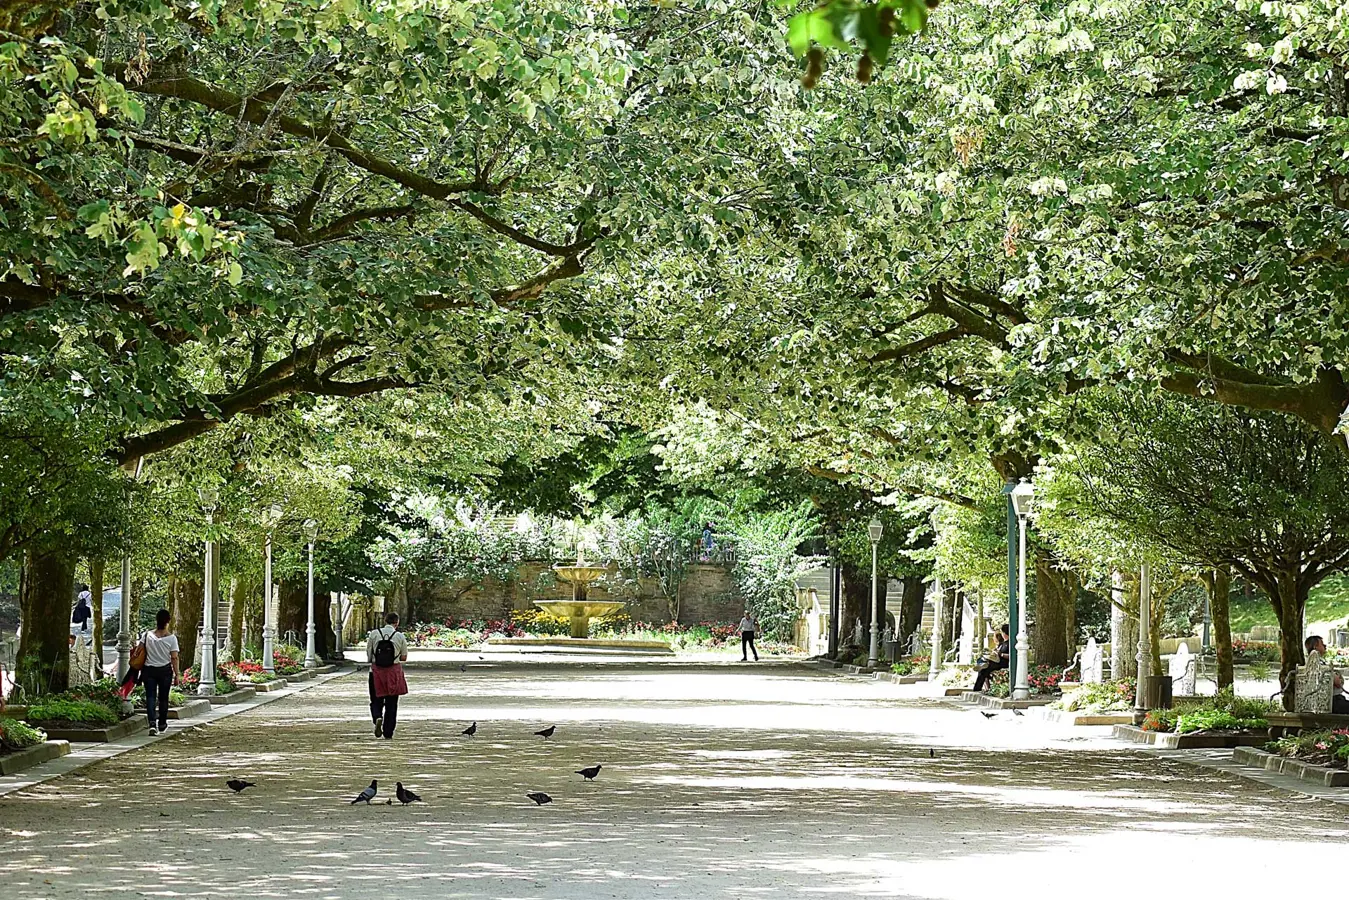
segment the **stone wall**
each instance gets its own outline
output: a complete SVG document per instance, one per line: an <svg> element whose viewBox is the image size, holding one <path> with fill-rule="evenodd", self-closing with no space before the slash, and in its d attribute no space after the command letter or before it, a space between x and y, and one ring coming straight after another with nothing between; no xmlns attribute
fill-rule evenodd
<svg viewBox="0 0 1349 900"><path fill-rule="evenodd" d="M478 620L506 618L512 611L532 609L535 599L562 599L571 597L571 587L553 578L549 563L529 562L521 565L515 579L505 582L489 578L479 585L466 580L452 583L416 582L409 586L409 597L415 621ZM743 611L743 601L739 598L728 568L722 565L691 564L682 585L679 621L684 624L703 622L738 622ZM654 577L643 577L635 583L623 584L616 568L611 566L609 577L590 587L589 596L597 600L623 600L629 604L626 611L634 620L662 624L670 621L668 605Z"/></svg>

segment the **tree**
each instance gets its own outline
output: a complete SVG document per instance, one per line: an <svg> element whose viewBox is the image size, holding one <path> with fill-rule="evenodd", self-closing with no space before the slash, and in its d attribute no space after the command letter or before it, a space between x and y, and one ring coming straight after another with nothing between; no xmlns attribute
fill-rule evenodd
<svg viewBox="0 0 1349 900"><path fill-rule="evenodd" d="M1308 590L1349 561L1349 517L1339 499L1349 484L1349 459L1322 434L1290 416L1270 413L1246 413L1235 409L1164 397L1119 394L1100 398L1102 420L1115 423L1111 444L1084 447L1061 465L1082 483L1084 503L1090 513L1174 557L1212 568L1230 567L1266 590L1281 627L1281 684L1303 660L1303 616Z"/></svg>

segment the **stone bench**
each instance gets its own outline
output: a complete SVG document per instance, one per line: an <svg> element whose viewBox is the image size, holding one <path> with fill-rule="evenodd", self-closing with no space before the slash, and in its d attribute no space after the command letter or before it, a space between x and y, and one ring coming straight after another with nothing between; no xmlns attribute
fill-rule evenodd
<svg viewBox="0 0 1349 900"><path fill-rule="evenodd" d="M1349 715L1339 715L1327 713L1271 713L1265 716L1269 723L1269 738L1277 738L1287 735L1293 735L1312 730L1332 730L1338 728L1349 728Z"/></svg>

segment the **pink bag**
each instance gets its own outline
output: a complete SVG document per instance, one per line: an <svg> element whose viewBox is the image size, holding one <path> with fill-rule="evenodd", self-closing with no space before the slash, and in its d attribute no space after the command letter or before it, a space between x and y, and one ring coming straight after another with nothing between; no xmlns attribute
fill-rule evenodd
<svg viewBox="0 0 1349 900"><path fill-rule="evenodd" d="M396 664L388 667L372 666L370 671L373 673L375 697L402 696L409 692L402 665Z"/></svg>

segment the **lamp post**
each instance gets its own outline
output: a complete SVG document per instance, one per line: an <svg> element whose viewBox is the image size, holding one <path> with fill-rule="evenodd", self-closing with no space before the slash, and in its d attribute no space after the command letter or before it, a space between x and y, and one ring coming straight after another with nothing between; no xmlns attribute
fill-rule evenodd
<svg viewBox="0 0 1349 900"><path fill-rule="evenodd" d="M306 654L304 665L306 669L314 669L318 667L316 652L316 637L314 583L314 558L315 544L319 527L317 521L311 518L306 520L303 525L303 531L308 543L308 592L306 638Z"/></svg>
<svg viewBox="0 0 1349 900"><path fill-rule="evenodd" d="M121 606L119 612L119 629L117 645L117 677L120 682L128 673L130 666L130 656L132 641L131 596L131 558L129 554L122 559L121 586ZM141 457L136 462L133 478L138 479L143 468L145 458ZM122 703L123 712L130 714L133 708L129 698Z"/></svg>
<svg viewBox="0 0 1349 900"><path fill-rule="evenodd" d="M275 528L284 514L283 508L279 505L272 505L264 515L264 523L266 527L265 546L263 632L262 663L264 670L269 673L274 671L274 643L276 634L272 574L273 548L273 536Z"/></svg>
<svg viewBox="0 0 1349 900"><path fill-rule="evenodd" d="M1141 725L1148 709L1147 680L1152 672L1151 659L1152 655L1151 648L1150 620L1151 616L1151 573L1149 564L1145 563L1140 566L1139 585L1139 637L1137 645L1137 676L1134 721L1135 725Z"/></svg>
<svg viewBox="0 0 1349 900"><path fill-rule="evenodd" d="M1027 520L1034 502L1034 489L1030 481L1024 478L1013 488L1010 495L1019 526L1018 580L1017 601L1016 668L1012 696L1014 700L1029 700L1028 667L1028 654L1029 648L1026 621L1025 599L1026 595L1026 536Z"/></svg>
<svg viewBox="0 0 1349 900"><path fill-rule="evenodd" d="M873 518L868 525L868 533L871 544L872 554L871 599L871 625L868 664L868 668L874 668L878 662L880 637L880 630L878 620L878 603L877 592L878 570L878 545L881 539L883 531L883 525L878 518Z"/></svg>
<svg viewBox="0 0 1349 900"><path fill-rule="evenodd" d="M215 649L216 640L215 627L215 579L213 545L211 532L213 525L214 513L218 505L218 493L213 486L207 485L199 488L199 497L206 516L207 530L205 549L203 587L204 601L199 643L201 648L198 689L198 695L206 696L215 695L216 670Z"/></svg>

